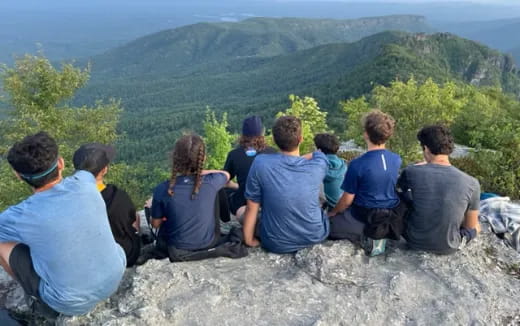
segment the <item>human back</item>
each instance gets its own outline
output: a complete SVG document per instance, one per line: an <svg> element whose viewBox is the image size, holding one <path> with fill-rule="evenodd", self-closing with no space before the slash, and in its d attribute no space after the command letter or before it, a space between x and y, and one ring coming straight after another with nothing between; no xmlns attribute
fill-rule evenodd
<svg viewBox="0 0 520 326"><path fill-rule="evenodd" d="M220 227L215 212L215 204L217 193L229 180L229 175L226 171L203 170L205 159L205 145L201 137L197 135L191 134L182 137L176 142L173 153L172 172L170 179L160 184L155 188L152 203L152 223L155 228L159 227L159 240L164 246L184 250L198 250L210 248L215 245L220 234ZM159 250L165 250L159 245Z"/></svg>
<svg viewBox="0 0 520 326"><path fill-rule="evenodd" d="M42 132L25 138L10 149L7 158L15 173L33 188L34 194L20 203L9 208L0 214L0 244L3 253L6 247L13 246L8 261L2 256L2 267L19 281L27 295L42 301L53 310L68 315L74 315L86 313L100 301L107 298L116 290L123 275L126 262L123 250L114 240L109 227L104 202L97 190L94 176L90 172L80 171L71 176L62 180L64 162L58 153L58 146L48 134Z"/></svg>
<svg viewBox="0 0 520 326"><path fill-rule="evenodd" d="M105 299L116 290L122 277L126 262L123 250L115 241L110 231L105 205L96 187L94 178L89 172L79 171L74 175L65 179L48 191L37 193L18 205L9 209L5 214L15 214L19 241L29 246L35 270L42 279L40 286L41 295L51 307L60 312L68 314L82 314L92 309L98 301Z"/></svg>
<svg viewBox="0 0 520 326"><path fill-rule="evenodd" d="M433 125L422 128L417 135L423 151L425 162L409 166L404 169L398 181L398 185L407 201L410 211L407 217L407 228L404 234L411 248L445 254L452 253L458 249L464 236L469 241L476 236L480 229L478 218L478 214L480 203L480 186L477 180L451 165L449 157L455 146L450 130L443 125Z"/></svg>
<svg viewBox="0 0 520 326"><path fill-rule="evenodd" d="M310 160L300 157L289 156L281 154L260 155L255 161L252 171L262 184L262 193L261 204L262 208L261 229L261 238L264 246L273 251L285 251L289 252L298 250L310 243L320 242L326 234L328 226L319 201L320 187L326 172L326 159L324 154L316 152L316 157Z"/></svg>
<svg viewBox="0 0 520 326"><path fill-rule="evenodd" d="M322 152L316 152L300 158L299 151L299 146L302 140L301 129L301 122L295 117L287 116L278 119L273 128L273 138L282 152L278 154L260 155L254 161L248 176L245 196L248 201L244 222L244 237L247 245L254 246L260 244L267 250L277 253L289 253L305 248L322 241L327 237L329 230L328 220L321 209L319 200L320 188L327 171L327 158ZM260 243L254 236L254 228L260 218ZM261 218L257 217L261 206Z"/></svg>
<svg viewBox="0 0 520 326"><path fill-rule="evenodd" d="M441 252L447 252L458 248L461 241L460 228L463 223L466 211L473 206L475 198L480 196L479 185L477 180L453 166L445 166L433 164L409 166L404 173L410 188L412 189L413 207L407 219L407 229L406 234L408 243L413 248Z"/></svg>

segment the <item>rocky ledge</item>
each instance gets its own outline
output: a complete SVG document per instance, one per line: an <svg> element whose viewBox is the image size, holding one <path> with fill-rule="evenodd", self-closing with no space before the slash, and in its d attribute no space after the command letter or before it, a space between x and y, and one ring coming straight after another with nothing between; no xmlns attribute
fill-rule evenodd
<svg viewBox="0 0 520 326"><path fill-rule="evenodd" d="M451 256L441 256L406 250L404 243L392 243L384 256L367 258L361 249L347 241L327 242L299 252L294 255L279 255L269 254L260 249L251 250L249 257L237 260L222 258L203 261L171 264L168 260L151 260L142 266L128 270L118 292L88 315L70 318L59 317L59 325L334 325L515 325L520 323L520 254L508 247L493 234L485 232L461 251ZM3 273L0 277L0 300L10 309L24 310L23 294L20 288Z"/></svg>

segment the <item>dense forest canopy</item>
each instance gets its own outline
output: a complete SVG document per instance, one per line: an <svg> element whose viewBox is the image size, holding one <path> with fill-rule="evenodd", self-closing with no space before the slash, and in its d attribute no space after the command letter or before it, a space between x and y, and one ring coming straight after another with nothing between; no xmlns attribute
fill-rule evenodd
<svg viewBox="0 0 520 326"><path fill-rule="evenodd" d="M359 140L360 132L360 117L374 107L379 108L393 115L398 120L397 131L388 146L403 156L405 164L411 163L419 158L419 150L414 135L423 125L440 122L449 125L454 131L458 143L476 148L469 156L455 161L456 165L479 179L485 191L492 191L515 198L520 198L520 190L517 185L520 178L520 162L517 157L520 146L520 102L514 96L503 93L499 88L489 87L480 88L459 82L436 83L430 78L421 83L412 78L406 82L394 80L387 86L376 86L364 96L342 102L341 107L347 116L336 121L349 136ZM28 194L27 186L13 175L5 158L6 151L13 142L38 130L47 130L59 141L61 153L69 163L74 150L84 143L95 141L111 143L119 137L116 127L121 111L119 102L98 103L95 107L69 107L66 100L88 81L88 70L82 70L66 64L58 71L43 57L27 56L17 61L15 68L3 69L2 78L10 110L7 118L0 121L3 133L0 139L0 209L18 201ZM154 184L168 177L167 169L145 160L134 163L120 162L111 166L108 180L126 188L139 206L149 195ZM216 168L223 166L227 152L232 148L235 138L228 128L227 115L217 116L213 111L206 111L205 121L201 123L208 148L207 167ZM288 114L300 117L303 122L306 141L303 150L312 150L312 135L323 131L331 131L326 121L327 113L322 110L315 98L290 95L290 106L276 116ZM174 137L166 132L162 135L172 138L167 150L159 149L155 143L145 143L147 152L166 156L175 141ZM243 114L236 119L243 119L247 114ZM69 165L67 173L73 172Z"/></svg>
<svg viewBox="0 0 520 326"><path fill-rule="evenodd" d="M92 79L87 87L79 91L74 102L78 105L91 104L97 100L113 97L121 100L124 108L119 129L123 136L119 142L121 159L130 162L164 162L166 156L158 154L169 149L170 144L187 128L202 132L202 122L207 107L229 113L229 125L233 131L238 130L242 115L254 113L264 116L268 127L276 114L288 106L288 94L315 97L325 111L329 112L328 119L331 128L341 133L343 125L338 122L345 117L338 104L343 100L369 93L375 85L387 85L394 80L407 80L412 76L420 82L430 78L439 83L451 80L481 86L501 87L507 93L520 94L520 79L511 57L474 42L448 34L410 34L403 32L381 32L348 44L341 39L359 38L358 26L370 25L370 31L387 28L389 24L407 25L411 28L423 28L421 17L404 16L367 19L360 25L360 21L309 20L301 19L252 19L236 24L200 24L156 34L138 40L92 60ZM155 143L158 153L150 153L147 149L147 143ZM318 39L336 42L319 45ZM349 26L349 32L339 33L345 26ZM298 28L308 24L308 29Z"/></svg>
<svg viewBox="0 0 520 326"><path fill-rule="evenodd" d="M334 132L344 140L360 138L359 117L374 106L389 112L399 120L397 133L390 145L405 158L405 162L412 162L419 157L414 134L423 124L441 122L453 127L458 143L475 148L474 154L455 162L462 168L479 178L485 189L518 198L519 161L515 155L519 151L520 123L520 75L512 57L475 42L447 33L413 33L386 30L395 29L416 32L432 32L422 16L405 15L354 20L250 18L238 23L201 23L153 34L75 64L53 65L42 55L20 57L14 66L2 66L0 97L1 119L0 156L4 157L9 146L24 135L43 129L52 133L61 144L61 152L69 163L72 152L81 144L90 141L116 143L119 161L111 168L110 179L128 189L138 204L149 195L154 184L168 177L169 154L176 139L184 133L194 131L203 135L208 145L207 167L221 168L228 150L234 145L242 119L251 114L261 115L268 129L276 117L285 114L298 115L304 122L305 150L312 150L312 134L325 131ZM9 165L1 159L2 187L0 191L0 208L27 196L27 189L9 173ZM485 29L500 28L503 24L481 26ZM471 25L467 28L472 31L477 27Z"/></svg>

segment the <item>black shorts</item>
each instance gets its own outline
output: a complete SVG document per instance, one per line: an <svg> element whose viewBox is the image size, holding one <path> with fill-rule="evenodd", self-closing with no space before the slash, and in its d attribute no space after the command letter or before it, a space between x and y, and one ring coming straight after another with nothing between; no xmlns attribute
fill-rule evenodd
<svg viewBox="0 0 520 326"><path fill-rule="evenodd" d="M18 281L24 290L25 293L29 296L40 299L39 290L40 279L39 275L35 272L31 256L29 247L24 244L17 244L13 249L10 255L9 260L9 265L11 268L17 281Z"/></svg>
<svg viewBox="0 0 520 326"><path fill-rule="evenodd" d="M39 287L41 279L39 275L35 272L34 267L30 253L30 250L28 246L24 244L17 244L12 251L9 258L9 265L16 279L22 287L26 295L32 298L30 305L33 313L48 319L54 318L59 315L55 310L48 306L41 298L39 292Z"/></svg>

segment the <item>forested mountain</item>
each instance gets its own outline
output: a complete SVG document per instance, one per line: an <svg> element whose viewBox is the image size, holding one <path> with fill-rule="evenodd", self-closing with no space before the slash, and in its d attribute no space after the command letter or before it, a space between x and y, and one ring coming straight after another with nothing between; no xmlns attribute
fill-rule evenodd
<svg viewBox="0 0 520 326"><path fill-rule="evenodd" d="M322 108L330 112L329 124L338 130L344 130L337 103L341 100L369 93L376 83L385 85L396 79L407 79L413 74L419 81L431 77L436 81L454 80L480 85L499 86L510 92L520 96L520 78L511 58L477 43L448 34L410 34L402 32L383 32L352 43L338 42L310 47L321 25L329 29L333 21L323 20L311 24L310 32L304 33L304 20L253 19L237 25L240 32L232 31L233 24L200 24L188 27L192 33L183 38L174 31L163 32L137 41L93 59L92 81L78 94L77 103L91 103L97 99L110 97L121 98L125 111L120 127L126 134L119 147L121 158L128 160L151 161L164 160L175 139L183 129L199 129L207 105L216 110L229 112L231 126L236 130L242 118L248 113L257 113L265 117L268 124L276 112L286 108L288 94L309 95L317 98ZM260 25L273 32L264 32L264 37L248 43L246 35L253 32L245 27ZM294 26L293 31L282 33L272 26ZM184 46L182 52L172 46L172 39ZM239 52L241 42L246 42L244 46L247 52ZM215 30L211 37L206 33L211 27ZM200 38L194 31L205 31ZM289 41L280 35L292 35ZM123 57L118 62L116 53ZM263 38L270 42L259 42ZM286 47L280 45L293 44Z"/></svg>
<svg viewBox="0 0 520 326"><path fill-rule="evenodd" d="M434 26L437 30L450 32L458 35L462 37L477 41L491 47L508 53L513 53L512 49L520 49L520 18L515 18L513 19L506 19L486 21L465 22L455 23L443 23L435 24ZM520 63L520 55L515 55L516 62Z"/></svg>
<svg viewBox="0 0 520 326"><path fill-rule="evenodd" d="M201 23L164 31L144 37L93 58L95 75L103 74L121 77L148 74L167 73L175 75L193 72L193 66L200 65L208 66L237 59L247 58L270 57L287 54L324 44L356 41L364 37L388 30L397 30L413 32L427 32L433 30L427 25L424 17L405 15L367 18L348 20L290 18L279 19L271 18L252 18L236 23Z"/></svg>

